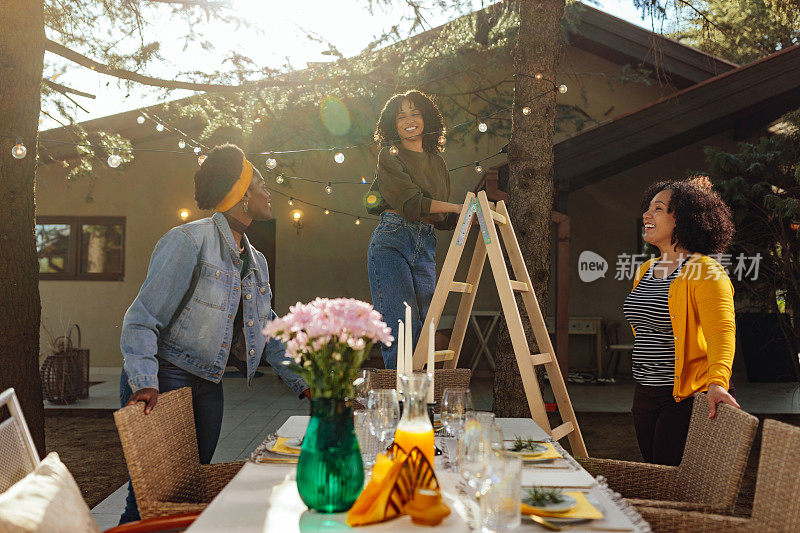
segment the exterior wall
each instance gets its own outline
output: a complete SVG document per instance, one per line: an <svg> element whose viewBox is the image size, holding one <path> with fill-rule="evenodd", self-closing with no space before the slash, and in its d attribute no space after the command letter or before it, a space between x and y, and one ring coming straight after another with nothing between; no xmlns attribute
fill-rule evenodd
<svg viewBox="0 0 800 533"><path fill-rule="evenodd" d="M120 366L119 337L123 315L144 280L153 245L167 230L180 223L176 214L181 207L190 209L193 220L210 214L198 211L193 198L193 176L198 164L191 154L183 155L140 152L121 176L105 168L98 168L92 204L84 200L89 185L84 181L67 187L63 171L55 165L41 167L36 186L37 215L98 215L126 217L124 280L118 282L40 281L43 320L57 336L74 321L82 327L84 345L90 348L93 366ZM375 222L364 217L358 227L350 217L333 214L326 216L321 209L297 202L290 208L284 196L272 194L273 215L277 218L275 312L283 315L295 301L308 301L320 296L332 297L345 296L370 301L366 267L366 252ZM673 89L641 84L620 84L608 81L621 67L581 50L567 48L563 62L563 78L571 89L558 97L559 103L579 105L595 118L605 120L640 107ZM359 185L340 185L328 196L320 184L294 181L283 186L269 185L286 195L354 214L363 214L361 199L367 187ZM92 122L92 127L114 131L133 139L137 149L175 149L177 139L170 134L141 133L153 124L136 125L136 113L125 113ZM317 179L355 179L374 175L375 150L366 155L349 155L343 165L309 165L307 171L297 170L300 176ZM590 228L597 227L584 208L598 195L611 205L613 197L602 190L577 193L573 207L573 263L577 258L576 251L593 242ZM449 146L444 156L450 166L460 165L498 151L506 140L486 134L473 145ZM480 179L470 167L451 173L452 202L460 202ZM475 309L499 309L493 278L486 268ZM610 299L573 294L573 311L583 308L590 314L611 313L594 307L617 296L618 284L612 284ZM599 215L608 220L614 218L633 240L634 223L615 212ZM441 266L452 234L438 232L437 257ZM290 222L289 212L296 207L304 211L304 227L298 232ZM456 298L452 298L445 313L455 313ZM485 163L486 167L505 162L499 157ZM465 278L468 261L465 257L460 279ZM626 187L624 177L616 189ZM573 293L580 286L574 278ZM464 254L469 256L473 247L468 246ZM46 346L46 337L43 333L41 346Z"/></svg>

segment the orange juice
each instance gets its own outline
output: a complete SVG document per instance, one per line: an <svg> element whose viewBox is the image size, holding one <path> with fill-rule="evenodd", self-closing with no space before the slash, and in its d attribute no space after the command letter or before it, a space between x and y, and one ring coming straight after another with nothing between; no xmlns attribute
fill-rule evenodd
<svg viewBox="0 0 800 533"><path fill-rule="evenodd" d="M434 435L431 425L426 426L402 426L398 427L395 433L394 442L400 446L408 453L415 447L419 448L425 456L432 468L433 467L435 454L434 447Z"/></svg>

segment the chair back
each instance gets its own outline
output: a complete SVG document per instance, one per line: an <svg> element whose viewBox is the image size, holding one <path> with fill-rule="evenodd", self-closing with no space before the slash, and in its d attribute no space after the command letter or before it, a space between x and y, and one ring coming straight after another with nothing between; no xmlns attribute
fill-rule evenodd
<svg viewBox="0 0 800 533"><path fill-rule="evenodd" d="M153 511L163 502L194 502L196 498L196 485L200 470L199 454L195 429L191 388L186 387L159 394L157 403L148 416L144 414L144 403L140 402L115 411L114 417L139 508L142 518L165 513Z"/></svg>
<svg viewBox="0 0 800 533"><path fill-rule="evenodd" d="M40 459L14 390L12 387L0 394L0 408L6 405L11 416L0 423L0 493L4 492L10 487L35 469L39 463Z"/></svg>
<svg viewBox="0 0 800 533"><path fill-rule="evenodd" d="M693 410L686 444L682 460L678 468L675 489L679 500L705 504L713 506L715 512L728 514L733 513L747 461L758 424L758 419L742 410L725 404L718 404L715 417L710 420L706 394L697 394L694 399Z"/></svg>
<svg viewBox="0 0 800 533"><path fill-rule="evenodd" d="M800 493L800 427L794 426L771 419L764 420L763 433L752 516L759 524L766 524L778 531L800 531L800 506L797 501Z"/></svg>
<svg viewBox="0 0 800 533"><path fill-rule="evenodd" d="M435 411L440 413L442 395L445 389L450 388L469 388L471 379L471 369L455 368L457 369L436 369L434 376L434 400L436 403ZM396 387L396 371L391 369L375 369L374 373L370 378L370 384L373 389L392 389Z"/></svg>

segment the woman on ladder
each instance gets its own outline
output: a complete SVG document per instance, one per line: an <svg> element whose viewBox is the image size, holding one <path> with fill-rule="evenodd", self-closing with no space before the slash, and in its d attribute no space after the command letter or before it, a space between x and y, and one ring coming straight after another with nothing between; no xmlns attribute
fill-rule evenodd
<svg viewBox="0 0 800 533"><path fill-rule="evenodd" d="M450 191L449 173L440 152L444 149L444 127L442 115L430 97L419 91L413 90L392 96L382 109L376 127L375 138L380 148L375 183L378 189L367 194L367 207L370 214L380 214L380 221L373 233L369 246L367 260L372 303L392 330L393 337L398 339L398 321L403 319L405 311L404 302L412 307L412 331L413 347L417 343L436 285L435 262L436 240L433 229L453 230L463 205L448 202ZM397 369L397 343L389 347L381 345L382 355L386 369Z"/></svg>

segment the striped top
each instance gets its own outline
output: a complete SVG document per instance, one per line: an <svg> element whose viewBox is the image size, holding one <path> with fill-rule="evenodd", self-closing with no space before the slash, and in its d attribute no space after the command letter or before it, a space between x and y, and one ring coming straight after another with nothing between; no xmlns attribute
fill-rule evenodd
<svg viewBox="0 0 800 533"><path fill-rule="evenodd" d="M670 284L679 274L688 259L687 257L668 277L662 279L653 277L653 270L657 262L653 264L644 275L636 287L626 298L623 307L624 315L636 332L632 357L632 372L634 380L641 385L652 386L670 386L674 385L675 363L675 348L674 337L668 304L668 296Z"/></svg>

